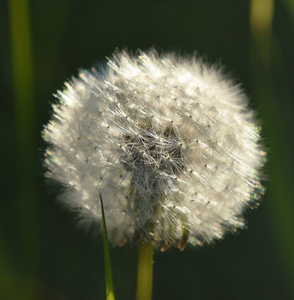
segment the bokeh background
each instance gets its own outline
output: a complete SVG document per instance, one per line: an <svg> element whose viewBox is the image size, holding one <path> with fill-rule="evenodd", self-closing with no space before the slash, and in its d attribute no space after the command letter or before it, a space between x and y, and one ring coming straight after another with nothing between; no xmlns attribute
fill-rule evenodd
<svg viewBox="0 0 294 300"><path fill-rule="evenodd" d="M165 253L155 252L153 299L294 299L294 158L294 140L293 136L294 120L294 1L290 0L209 0L205 1L187 0L180 1L100 0L53 0L49 1L27 0L0 0L0 158L1 207L0 212L0 300L51 300L105 299L105 289L102 239L86 234L75 226L74 215L62 207L56 199L57 191L43 182L42 155L44 147L40 134L43 125L49 121L54 92L63 86L64 81L77 74L79 68L87 68L104 61L116 48L147 49L152 46L162 50L177 50L185 54L197 53L206 56L210 63L221 62L237 81L241 82L262 122L264 142L269 152L268 163L265 171L267 192L259 208L247 213L248 229L228 237L212 246L198 248L188 247L183 253L174 247ZM122 248L111 248L114 284L117 299L135 299L137 254L136 246L128 245Z"/></svg>

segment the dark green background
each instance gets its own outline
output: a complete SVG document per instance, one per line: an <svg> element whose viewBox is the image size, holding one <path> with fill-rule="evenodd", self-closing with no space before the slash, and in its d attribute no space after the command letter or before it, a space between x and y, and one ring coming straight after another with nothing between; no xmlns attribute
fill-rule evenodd
<svg viewBox="0 0 294 300"><path fill-rule="evenodd" d="M61 89L64 81L77 74L78 68L88 68L106 59L116 48L147 49L152 46L162 50L177 50L191 55L195 51L207 57L209 63L221 62L243 86L250 98L251 106L256 109L262 121L264 142L269 152L269 161L265 170L267 191L259 209L247 213L248 229L228 237L212 246L197 248L190 246L182 253L174 247L165 253L155 252L153 299L294 299L294 202L293 188L294 146L293 139L294 117L294 5L292 0L275 1L274 16L271 31L255 36L250 28L250 1L241 0L173 1L130 1L72 0L30 1L29 5L32 45L33 71L33 98L28 100L24 94L23 103L35 108L23 111L24 117L16 113L19 104L15 101L17 86L13 80L11 35L9 2L2 0L0 4L0 156L1 207L0 214L0 300L105 299L105 288L102 238L94 238L75 227L74 216L61 206L56 199L57 190L43 182L42 155L44 147L40 134L42 127L50 119L50 104L57 89ZM117 299L135 299L137 250L135 246L111 249L115 291ZM31 130L25 131L26 120L33 120Z"/></svg>

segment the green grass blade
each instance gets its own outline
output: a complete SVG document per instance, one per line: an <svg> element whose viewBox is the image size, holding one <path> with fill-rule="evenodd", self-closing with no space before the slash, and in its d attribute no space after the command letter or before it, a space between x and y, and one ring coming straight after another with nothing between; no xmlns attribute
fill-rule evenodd
<svg viewBox="0 0 294 300"><path fill-rule="evenodd" d="M13 96L15 119L15 129L16 145L17 149L14 155L18 168L14 175L14 187L17 192L17 206L15 219L18 223L19 233L21 240L19 255L21 273L28 274L19 283L17 290L20 296L15 299L20 298L24 300L32 300L37 299L37 284L29 278L37 276L38 270L39 241L38 238L38 221L37 217L38 213L37 182L38 170L37 164L38 158L36 140L36 110L34 78L34 62L32 50L33 46L31 34L30 4L28 0L9 0L9 7L10 35L13 90Z"/></svg>
<svg viewBox="0 0 294 300"><path fill-rule="evenodd" d="M290 162L293 155L289 152L288 141L289 139L285 133L283 117L280 113L279 100L280 95L276 89L274 71L273 67L277 64L274 62L273 49L274 42L278 44L278 40L274 38L273 26L274 8L274 0L251 0L251 32L252 36L251 49L251 66L253 87L254 93L262 108L261 115L265 123L263 128L266 138L266 146L270 149L269 154L268 168L270 180L270 184L268 184L268 192L269 206L279 250L284 261L285 268L289 275L289 284L293 288L294 272L294 242L293 195L294 191L292 182L294 181ZM288 5L290 14L294 15L294 4L293 0L283 0ZM261 2L262 6L256 8Z"/></svg>
<svg viewBox="0 0 294 300"><path fill-rule="evenodd" d="M104 253L105 271L106 291L106 300L115 300L113 285L110 255L109 250L107 233L105 217L103 203L102 197L100 194L101 208L102 217L103 233Z"/></svg>

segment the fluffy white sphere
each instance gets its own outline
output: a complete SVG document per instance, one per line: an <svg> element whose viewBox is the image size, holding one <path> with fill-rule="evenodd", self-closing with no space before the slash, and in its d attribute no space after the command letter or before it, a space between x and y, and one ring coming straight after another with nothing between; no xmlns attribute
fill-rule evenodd
<svg viewBox="0 0 294 300"><path fill-rule="evenodd" d="M57 96L59 103L52 106L54 110L53 118L45 128L43 133L45 141L49 143L45 156L45 162L48 169L47 176L60 182L67 187L61 198L80 214L82 224L101 223L100 194L103 199L109 238L116 246L128 240L148 242L161 245L163 250L176 242L182 250L187 242L200 245L222 238L225 232L244 227L242 215L244 208L255 206L264 190L260 183L259 173L265 159L265 153L259 144L259 130L253 113L248 107L248 100L239 87L226 78L219 69L208 66L195 57L184 59L172 53L161 55L154 50L147 52L139 52L139 56L133 56L124 51L114 54L103 71L81 71L78 78L73 78Z"/></svg>

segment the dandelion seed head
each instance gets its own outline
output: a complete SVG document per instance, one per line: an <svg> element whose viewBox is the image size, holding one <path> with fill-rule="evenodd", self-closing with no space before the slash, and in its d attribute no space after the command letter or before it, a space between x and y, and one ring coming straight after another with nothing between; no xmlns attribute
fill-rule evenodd
<svg viewBox="0 0 294 300"><path fill-rule="evenodd" d="M240 88L223 75L221 70L207 65L195 57L184 59L172 53L160 55L154 50L133 56L124 51L115 53L104 70L81 70L78 77L65 84L65 90L57 92L58 103L54 104L52 120L46 125L42 135L49 145L45 154L46 176L62 183L67 189L62 196L63 201L79 212L81 224L86 225L101 223L100 193L103 199L109 238L114 245L119 245L126 240L150 242L162 246L163 250L174 244L178 244L181 250L188 241L195 245L202 245L222 238L225 233L244 227L243 212L246 207L252 207L257 203L264 190L260 182L260 170L264 163L266 154L260 144L260 130L253 111L248 108L248 100Z"/></svg>

